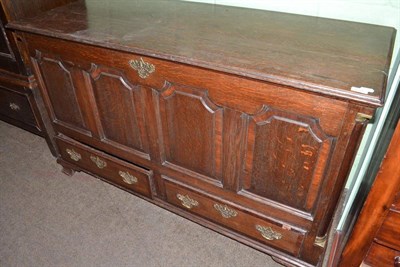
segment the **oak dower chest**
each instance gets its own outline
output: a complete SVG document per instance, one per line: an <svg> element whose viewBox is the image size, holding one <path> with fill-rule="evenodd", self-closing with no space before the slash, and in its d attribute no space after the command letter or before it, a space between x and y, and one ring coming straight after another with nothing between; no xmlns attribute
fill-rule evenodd
<svg viewBox="0 0 400 267"><path fill-rule="evenodd" d="M395 30L385 27L280 13L177 1L107 1L87 0L74 3L46 12L34 18L22 20L9 24L26 43L26 53L31 57L31 66L36 75L47 111L51 118L58 150L58 161L69 175L75 170L83 170L162 207L273 256L277 260L288 265L313 266L321 264L326 238L332 216L366 123L383 101Z"/></svg>

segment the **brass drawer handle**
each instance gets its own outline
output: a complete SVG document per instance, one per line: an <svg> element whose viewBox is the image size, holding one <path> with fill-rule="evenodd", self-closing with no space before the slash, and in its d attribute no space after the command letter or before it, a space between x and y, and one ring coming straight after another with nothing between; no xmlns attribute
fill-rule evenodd
<svg viewBox="0 0 400 267"><path fill-rule="evenodd" d="M283 236L282 234L278 232L273 230L271 227L267 227L259 225L256 225L256 230L257 230L261 233L262 237L268 240L278 240L282 238Z"/></svg>
<svg viewBox="0 0 400 267"><path fill-rule="evenodd" d="M102 169L106 167L107 165L107 163L99 158L99 157L91 155L90 158L92 161L93 162L95 163L98 168Z"/></svg>
<svg viewBox="0 0 400 267"><path fill-rule="evenodd" d="M182 206L183 206L189 209L191 209L191 208L199 205L199 202L191 198L187 195L185 195L177 194L176 196L182 203L181 202Z"/></svg>
<svg viewBox="0 0 400 267"><path fill-rule="evenodd" d="M73 149L66 149L67 154L69 155L72 160L77 161L81 160L81 158L82 158L80 154Z"/></svg>
<svg viewBox="0 0 400 267"><path fill-rule="evenodd" d="M219 211L222 216L222 217L227 218L236 217L238 213L234 210L225 205L217 204L218 203L214 204L214 208L218 211Z"/></svg>
<svg viewBox="0 0 400 267"><path fill-rule="evenodd" d="M127 183L128 184L136 184L138 181L137 177L134 176L129 173L130 172L119 171L119 174L122 178L123 182Z"/></svg>
<svg viewBox="0 0 400 267"><path fill-rule="evenodd" d="M12 110L17 111L21 110L20 109L20 106L15 103L10 103L9 106Z"/></svg>
<svg viewBox="0 0 400 267"><path fill-rule="evenodd" d="M149 75L155 71L155 66L152 64L144 61L143 58L140 58L140 60L130 60L129 63L132 68L137 71L140 78L144 79L148 77Z"/></svg>

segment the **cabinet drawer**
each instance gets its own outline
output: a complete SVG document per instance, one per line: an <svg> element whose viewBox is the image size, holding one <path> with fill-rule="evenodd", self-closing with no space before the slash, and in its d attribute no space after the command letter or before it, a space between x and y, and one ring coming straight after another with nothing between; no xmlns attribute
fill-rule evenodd
<svg viewBox="0 0 400 267"><path fill-rule="evenodd" d="M22 122L31 126L37 126L36 121L28 99L26 95L17 93L4 88L0 87L0 114L5 116Z"/></svg>
<svg viewBox="0 0 400 267"><path fill-rule="evenodd" d="M176 184L168 179L168 177L163 176L165 183L167 201L174 205L211 220L219 224L236 231L241 234L245 235L276 248L288 252L293 255L297 256L304 237L304 233L298 230L292 229L288 226L273 222L256 216L252 214L240 207L211 196L196 191L185 186Z"/></svg>
<svg viewBox="0 0 400 267"><path fill-rule="evenodd" d="M375 243L373 243L364 261L365 264L372 267L392 267L396 266L395 263L399 256L400 258L400 252Z"/></svg>
<svg viewBox="0 0 400 267"><path fill-rule="evenodd" d="M399 212L389 211L389 212L377 235L376 239L378 242L383 244L392 248L400 251L400 214Z"/></svg>
<svg viewBox="0 0 400 267"><path fill-rule="evenodd" d="M152 171L147 170L131 164L124 162L106 154L77 143L73 141L57 138L56 141L63 159L86 170L91 173L101 176L112 183L140 194L151 198L152 195L151 191L150 180L152 176Z"/></svg>

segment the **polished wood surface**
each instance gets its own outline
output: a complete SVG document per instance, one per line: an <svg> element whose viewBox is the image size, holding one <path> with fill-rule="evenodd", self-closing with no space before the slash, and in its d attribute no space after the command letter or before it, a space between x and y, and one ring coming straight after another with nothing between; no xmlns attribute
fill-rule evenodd
<svg viewBox="0 0 400 267"><path fill-rule="evenodd" d="M391 209L395 211L400 212L400 192L398 192L392 205Z"/></svg>
<svg viewBox="0 0 400 267"><path fill-rule="evenodd" d="M367 263L376 264L370 266L381 266L379 261L371 260L381 253L379 251L375 254L375 248L381 246L374 243L374 239L380 243L393 249L389 254L390 258L384 260L389 262L393 265L392 253L396 254L400 257L400 252L394 249L399 249L400 239L399 240L400 233L398 213L396 207L395 197L400 191L400 123L398 123L389 147L381 166L375 181L356 223L349 240L342 254L340 265L344 267L351 266L358 266L368 253ZM393 211L389 211L394 202ZM372 243L372 248L368 251ZM379 258L383 257L384 253Z"/></svg>
<svg viewBox="0 0 400 267"><path fill-rule="evenodd" d="M390 211L389 212L386 217L384 222L380 228L375 238L375 241L379 243L392 248L396 250L400 251L400 212Z"/></svg>
<svg viewBox="0 0 400 267"><path fill-rule="evenodd" d="M372 116L377 105L381 104L386 79L384 74L374 75L366 69L373 65L384 72L390 58L393 30L386 28L328 20L316 21L312 18L277 13L171 1L117 1L111 6L103 2L80 1L45 13L32 19L17 21L11 25L26 44L26 53L30 58L59 149L58 162L64 166L64 172L71 175L74 170L84 170L150 201L270 254L280 261L297 266L315 266L320 264L325 245L317 244L327 233L335 207L366 124L365 117ZM361 40L376 31L385 36L377 43L372 42L361 49L351 49L358 43L349 32L335 31L332 26L358 28ZM124 170L142 173L144 188L124 187L115 171L122 166ZM344 84L350 80L374 81L377 90L370 96L352 92ZM351 61L357 58L366 64L352 65L352 73L343 74L344 63L332 54L337 48ZM322 75L327 69L317 75L312 68L331 57L330 75L336 74L337 81ZM316 41L324 42L319 27L329 30L336 41L329 46L316 45ZM244 34L238 34L236 26L229 23L238 15L243 22ZM165 23L150 24L147 29L142 28L149 20L157 17ZM215 27L198 28L219 23L221 34L218 39ZM225 220L224 212L228 212L233 220ZM180 14L181 22L177 21L173 14ZM289 23L286 28L276 28L283 23ZM213 51L218 47L218 56L211 56ZM309 52L293 50L295 46ZM146 49L139 43L149 42ZM131 9L132 16L128 16L127 9ZM312 35L307 26L316 31ZM128 34L136 38L122 38ZM112 14L119 11L118 19ZM267 27L260 27L262 21Z"/></svg>
<svg viewBox="0 0 400 267"><path fill-rule="evenodd" d="M190 64L254 78L292 86L333 96L360 101L374 105L381 105L384 97L385 82L389 65L395 30L390 28L304 16L215 5L192 3L177 1L136 1L122 0L114 1L83 0L50 11L48 15L11 23L12 28L96 45ZM369 95L354 92L350 90L352 86L372 88L376 91Z"/></svg>
<svg viewBox="0 0 400 267"><path fill-rule="evenodd" d="M365 265L373 267L375 266L378 267L397 267L399 266L399 262L400 252L378 244L373 244L370 249L368 253L368 255L364 262Z"/></svg>

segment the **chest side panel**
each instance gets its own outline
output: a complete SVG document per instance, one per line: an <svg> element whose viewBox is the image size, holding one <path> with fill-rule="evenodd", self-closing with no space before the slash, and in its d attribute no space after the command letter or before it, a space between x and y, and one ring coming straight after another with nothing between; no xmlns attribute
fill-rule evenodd
<svg viewBox="0 0 400 267"><path fill-rule="evenodd" d="M244 193L248 193L284 204L294 208L310 212L314 205L332 149L332 139L321 130L316 119L267 108L265 108L259 113L250 117L248 130L244 177L242 186Z"/></svg>

